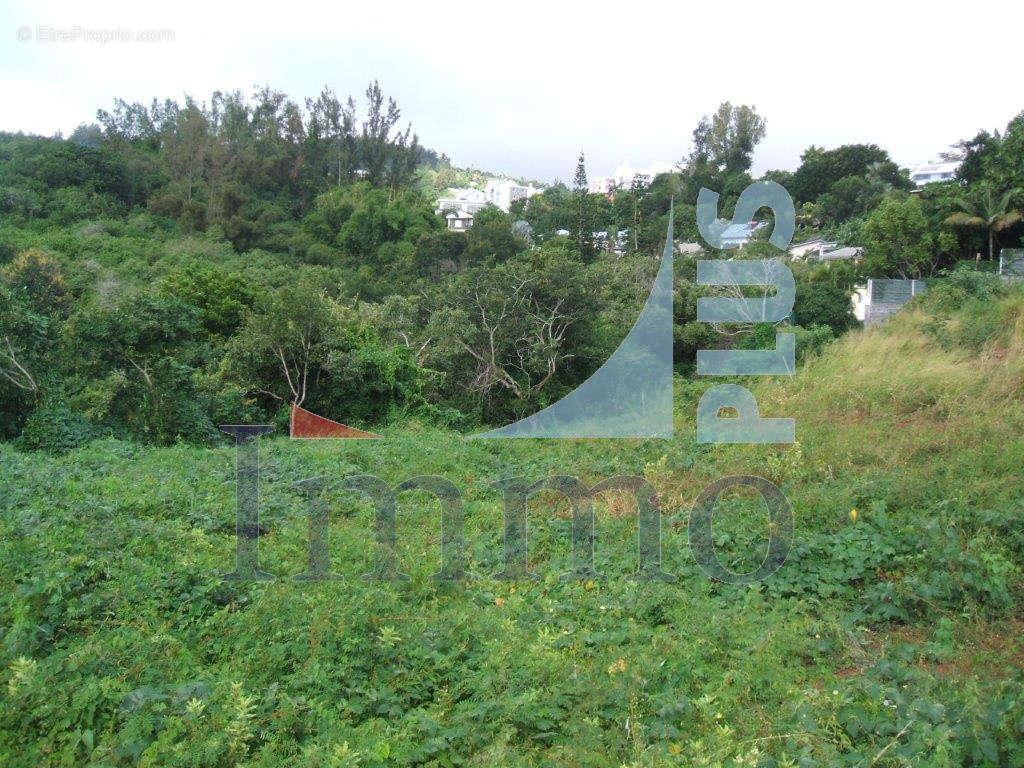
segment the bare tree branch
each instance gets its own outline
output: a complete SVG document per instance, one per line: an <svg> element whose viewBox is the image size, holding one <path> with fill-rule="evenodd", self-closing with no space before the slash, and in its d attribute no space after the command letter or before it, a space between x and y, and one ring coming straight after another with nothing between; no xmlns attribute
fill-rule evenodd
<svg viewBox="0 0 1024 768"><path fill-rule="evenodd" d="M3 354L15 368L10 371L0 368L0 374L18 388L30 392L34 392L38 390L38 385L27 369L18 361L15 351L9 337L4 335L4 339L7 349Z"/></svg>

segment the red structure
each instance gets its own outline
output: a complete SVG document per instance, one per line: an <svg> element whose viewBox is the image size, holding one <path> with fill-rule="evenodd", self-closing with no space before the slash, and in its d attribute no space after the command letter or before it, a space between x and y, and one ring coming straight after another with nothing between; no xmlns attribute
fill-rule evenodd
<svg viewBox="0 0 1024 768"><path fill-rule="evenodd" d="M298 406L293 402L291 408L290 439L381 439L382 436L357 429L335 421L317 415Z"/></svg>

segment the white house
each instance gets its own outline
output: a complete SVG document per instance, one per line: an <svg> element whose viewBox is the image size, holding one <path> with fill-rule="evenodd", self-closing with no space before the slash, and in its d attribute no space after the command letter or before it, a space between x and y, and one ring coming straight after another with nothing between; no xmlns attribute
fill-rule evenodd
<svg viewBox="0 0 1024 768"><path fill-rule="evenodd" d="M828 241L821 237L802 242L793 244L789 247L788 252L789 256L794 260L800 260L806 257L816 255L836 247L837 243L832 241Z"/></svg>
<svg viewBox="0 0 1024 768"><path fill-rule="evenodd" d="M761 222L753 221L743 224L731 224L723 231L721 237L722 247L726 249L739 247L740 248L744 247L757 231L767 226L768 222Z"/></svg>
<svg viewBox="0 0 1024 768"><path fill-rule="evenodd" d="M451 210L464 210L472 214L486 206L488 201L484 192L471 188L456 188L448 190L448 195L437 200L436 205L436 212L441 213Z"/></svg>
<svg viewBox="0 0 1024 768"><path fill-rule="evenodd" d="M488 203L486 195L483 191L471 188L457 188L448 190L448 195L437 200L435 212L445 216L449 229L463 231L471 227L475 213L485 207Z"/></svg>
<svg viewBox="0 0 1024 768"><path fill-rule="evenodd" d="M949 181L954 179L962 161L952 161L950 162L935 162L909 167L910 178L919 188L930 183Z"/></svg>
<svg viewBox="0 0 1024 768"><path fill-rule="evenodd" d="M525 185L510 179L489 179L486 184L484 191L486 202L495 205L503 211L508 212L512 203L518 200L539 194L542 190L531 185Z"/></svg>
<svg viewBox="0 0 1024 768"><path fill-rule="evenodd" d="M473 223L473 214L463 209L458 211L451 211L445 215L448 229L455 231L464 231L469 229Z"/></svg>
<svg viewBox="0 0 1024 768"><path fill-rule="evenodd" d="M621 165L611 176L597 177L588 182L588 192L594 194L609 194L618 189L629 189L636 177L646 186L650 184L654 177L660 174L674 171L676 166L671 163L657 161L644 168L634 168L626 164Z"/></svg>
<svg viewBox="0 0 1024 768"><path fill-rule="evenodd" d="M863 254L863 247L844 247L836 249L820 252L817 256L818 260L827 262L849 260L856 262L862 258Z"/></svg>

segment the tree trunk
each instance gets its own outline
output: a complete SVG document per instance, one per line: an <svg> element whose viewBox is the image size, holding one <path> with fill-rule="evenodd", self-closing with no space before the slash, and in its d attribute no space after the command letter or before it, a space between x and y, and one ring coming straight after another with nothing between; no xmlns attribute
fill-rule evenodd
<svg viewBox="0 0 1024 768"><path fill-rule="evenodd" d="M989 260L992 261L994 257L994 232L991 227L989 230Z"/></svg>
<svg viewBox="0 0 1024 768"><path fill-rule="evenodd" d="M634 205L632 235L633 233L633 246L634 252L638 250L638 225L639 221L638 198L634 195Z"/></svg>

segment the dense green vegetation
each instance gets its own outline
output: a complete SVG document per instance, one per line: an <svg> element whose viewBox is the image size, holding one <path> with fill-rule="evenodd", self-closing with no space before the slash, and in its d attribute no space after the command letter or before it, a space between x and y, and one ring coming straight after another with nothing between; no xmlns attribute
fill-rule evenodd
<svg viewBox="0 0 1024 768"><path fill-rule="evenodd" d="M756 390L764 412L798 414L796 446L696 446L692 421L700 388L678 381L676 438L670 441L473 441L413 419L385 428L386 441L262 442L262 565L279 577L269 584L220 582L234 558L233 448L151 447L105 438L57 458L0 446L0 570L7 585L1 600L4 706L0 711L0 762L6 765L284 766L503 765L670 766L990 766L1023 763L1021 462L1024 457L1024 293L966 272L881 330L852 333L808 361L791 381L769 381ZM568 470L589 483L618 472L641 472L658 488L665 506L663 557L677 584L636 584L623 578L636 566L636 524L631 497L609 493L598 505L597 563L605 582L560 582L569 565L570 516L565 499L544 491L531 499L531 560L543 578L534 584L490 580L501 567L501 498L488 482L515 474L537 477ZM688 504L705 483L736 471L760 473L778 483L794 504L797 543L783 569L758 586L710 583L685 548ZM445 474L465 493L471 582L444 586L428 579L440 563L438 502L420 491L399 498L399 559L409 583L362 582L371 561L371 509L363 496L339 490L341 477L364 471L396 483L416 474ZM290 580L306 566L306 501L291 483L317 474L330 477L332 566L346 581L305 583ZM749 497L737 494L720 508L714 533L720 557L735 570L751 570L763 554L764 519Z"/></svg>
<svg viewBox="0 0 1024 768"><path fill-rule="evenodd" d="M798 239L818 235L866 248L863 264L794 263L797 376L751 383L764 415L797 417L796 446L697 446L692 425L704 383L691 378L696 349L771 346L773 325L696 323L696 260L675 260L676 439L467 442L465 432L526 415L556 400L593 373L625 335L650 289L673 200L677 238L698 241L694 203L702 185L721 192L725 219L751 178L751 155L767 126L752 108L725 104L699 124L679 170L607 195L587 195L583 156L571 187L558 184L507 212L485 208L467 233L447 232L432 200L444 187L483 180L423 147L375 82L362 108L327 91L301 106L272 90L145 106L120 102L67 140L0 134L0 481L0 683L0 764L15 766L383 766L398 765L765 766L1024 766L1021 489L1024 293L986 273L983 257L1022 238L1024 115L953 149L965 157L958 180L918 191L879 146L809 147L796 171L765 174L789 188L798 207ZM571 525L565 500L544 491L531 499L531 559L543 576L538 583L500 583L502 499L488 483L506 476L578 475L589 485L612 474L643 473L663 497L665 565L678 583L637 585L623 578L636 566L636 521L630 497L607 493L598 507L598 565L608 581L565 583ZM687 507L706 484L727 473L760 474L781 486L796 511L796 544L785 567L760 585L733 587L706 580L686 551ZM401 496L399 554L410 582L384 585L360 580L370 563L370 509L363 497L339 490L342 476L372 472L394 484L418 474L444 474L464 490L472 583L437 585L440 537L437 503L424 493ZM217 424L271 422L284 434L290 402L386 436L384 441L262 442L262 565L280 577L270 584L223 583L234 553L234 457ZM345 582L293 583L306 561L305 501L292 482L320 474L332 479L332 563ZM866 275L928 277L930 292L883 329L863 332L849 311L849 289ZM763 554L763 507L738 494L723 500L714 535L723 562L752 571ZM739 258L777 256L765 239L754 239ZM625 231L625 250L593 234Z"/></svg>
<svg viewBox="0 0 1024 768"><path fill-rule="evenodd" d="M58 452L104 434L156 444L212 441L220 422L273 421L283 427L290 401L369 429L412 414L430 423L464 430L508 422L554 402L598 368L625 335L650 286L674 197L679 239L697 241L694 202L702 185L721 191L724 217L748 183L753 149L766 133L766 123L752 108L725 104L699 124L678 171L605 195L588 195L582 155L572 189L558 183L506 213L492 207L480 212L469 233L449 232L432 205L441 184L480 183L480 173L453 169L445 156L423 149L395 103L374 83L367 88L363 108L326 90L303 106L267 88L251 96L217 93L207 103L117 104L66 140L0 135L0 437ZM1024 117L1017 117L1003 134L984 134L954 149L966 157L961 179L910 195L910 183L882 149L870 144L807 150L797 171L766 174L790 188L798 207L798 238L820 233L867 249L862 265L796 265L798 297L792 318L803 355L856 325L842 297L864 275L936 275L991 243L1019 242ZM773 332L748 325L712 327L696 322L695 262L681 257L676 278L676 363L687 375L698 347L756 346ZM741 252L743 259L775 256L773 246L757 239ZM625 250L594 232L624 232Z"/></svg>

